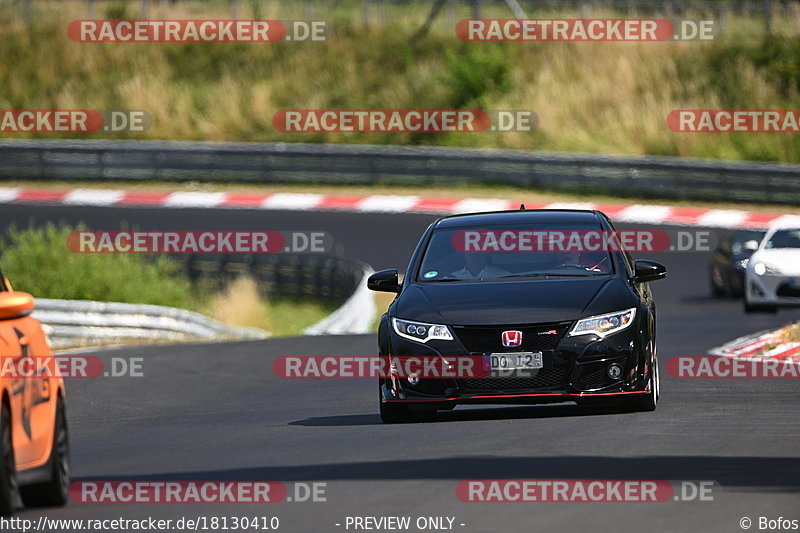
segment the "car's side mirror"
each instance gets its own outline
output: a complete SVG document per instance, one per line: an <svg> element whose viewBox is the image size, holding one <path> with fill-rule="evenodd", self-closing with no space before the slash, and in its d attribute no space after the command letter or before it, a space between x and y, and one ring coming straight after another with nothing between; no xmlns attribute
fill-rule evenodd
<svg viewBox="0 0 800 533"><path fill-rule="evenodd" d="M748 240L750 241L746 241L743 245L743 250L750 253L753 253L757 251L759 247L759 242L755 240Z"/></svg>
<svg viewBox="0 0 800 533"><path fill-rule="evenodd" d="M385 292L400 292L400 287L398 279L398 271L395 269L390 269L373 273L368 279L367 285L370 290Z"/></svg>
<svg viewBox="0 0 800 533"><path fill-rule="evenodd" d="M654 261L646 260L635 260L635 272L632 278L633 281L638 282L648 282L663 279L666 277L666 267L663 265Z"/></svg>
<svg viewBox="0 0 800 533"><path fill-rule="evenodd" d="M13 319L28 315L34 310L34 299L32 295L22 292L17 292L5 291L0 293L0 319Z"/></svg>

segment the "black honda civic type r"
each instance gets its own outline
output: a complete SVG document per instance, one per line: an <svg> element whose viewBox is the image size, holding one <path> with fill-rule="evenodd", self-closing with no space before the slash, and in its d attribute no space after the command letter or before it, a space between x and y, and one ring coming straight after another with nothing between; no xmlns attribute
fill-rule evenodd
<svg viewBox="0 0 800 533"><path fill-rule="evenodd" d="M667 276L665 266L652 261L634 260L619 242L611 221L598 210L524 210L458 215L437 219L424 233L413 254L404 279L400 283L396 269L374 273L367 282L371 290L399 293L381 319L378 333L379 353L389 367L400 358L438 359L451 366L463 356L483 361L483 375L434 376L385 372L379 379L380 418L387 423L411 421L418 413L450 409L459 404L523 404L568 402L627 410L653 411L659 398L659 377L656 350L656 311L649 283ZM567 234L572 236L613 235L603 247L569 248L553 236Z"/></svg>

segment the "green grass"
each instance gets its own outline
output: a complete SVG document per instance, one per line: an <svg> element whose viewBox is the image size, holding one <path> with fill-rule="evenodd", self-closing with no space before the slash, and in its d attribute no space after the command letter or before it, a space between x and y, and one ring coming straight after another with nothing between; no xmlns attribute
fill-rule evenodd
<svg viewBox="0 0 800 533"><path fill-rule="evenodd" d="M15 289L31 293L38 297L64 299L80 299L163 305L188 309L194 309L202 296L194 292L190 282L180 270L177 263L161 256L151 261L140 255L132 254L81 254L70 251L67 246L67 238L74 229L49 223L39 229L25 229L11 228L7 231L5 241L0 253L0 261L4 274L10 278Z"/></svg>
<svg viewBox="0 0 800 533"><path fill-rule="evenodd" d="M297 301L284 298L269 299L261 295L254 284L244 286L235 282L215 294L192 284L177 262L165 256L159 256L154 259L139 254L82 254L69 251L66 239L75 228L49 223L40 228L9 228L0 246L0 265L16 290L30 293L39 298L74 299L160 305L186 309L206 314L230 325L258 327L272 332L273 336L299 335L307 327L327 316L336 308L338 304L310 301Z"/></svg>
<svg viewBox="0 0 800 533"><path fill-rule="evenodd" d="M665 117L674 109L796 109L800 107L800 42L796 35L797 15L775 19L775 34L766 36L761 19L729 15L722 38L715 42L611 43L466 43L456 39L451 23L468 15L469 9L457 9L452 16L445 12L425 38L413 38L428 10L387 5L385 23L364 27L359 2L352 1L327 12L324 2L314 2L314 17L332 20L333 38L325 43L227 44L77 44L66 39L66 21L86 16L84 3L39 2L31 28L10 19L10 10L0 11L0 27L5 43L0 49L0 109L145 109L153 116L153 128L131 138L230 141L276 141L438 145L625 154L648 154L800 162L795 133L677 134L666 128ZM432 134L280 133L272 126L272 116L280 109L533 109L541 121L537 131ZM150 17L173 18L228 17L227 2L213 2L204 7L152 2ZM304 2L240 2L240 17L305 18ZM122 15L137 17L138 2L128 2ZM483 16L507 16L506 8L486 8ZM578 16L567 11L556 13L536 12L536 16ZM595 11L594 17L626 16L622 13ZM122 2L109 6L119 11Z"/></svg>
<svg viewBox="0 0 800 533"><path fill-rule="evenodd" d="M276 335L283 336L302 335L304 329L323 319L335 310L338 306L309 300L299 301L284 299L275 299L266 303L271 315L271 322Z"/></svg>

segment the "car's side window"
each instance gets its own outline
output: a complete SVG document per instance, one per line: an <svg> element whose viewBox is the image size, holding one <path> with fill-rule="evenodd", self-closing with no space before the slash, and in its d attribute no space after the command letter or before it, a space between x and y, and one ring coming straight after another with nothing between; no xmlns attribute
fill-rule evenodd
<svg viewBox="0 0 800 533"><path fill-rule="evenodd" d="M621 253L627 269L628 276L632 276L635 271L634 261L627 250L622 250ZM604 219L607 226L607 230L616 232L616 229L607 217Z"/></svg>
<svg viewBox="0 0 800 533"><path fill-rule="evenodd" d="M633 258L630 255L628 251L623 251L622 254L625 261L628 272L629 275L633 275L635 271L635 267Z"/></svg>

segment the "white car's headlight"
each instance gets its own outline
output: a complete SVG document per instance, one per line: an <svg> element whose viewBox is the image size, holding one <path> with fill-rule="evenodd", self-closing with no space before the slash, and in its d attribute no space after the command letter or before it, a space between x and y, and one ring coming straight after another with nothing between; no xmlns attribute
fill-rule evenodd
<svg viewBox="0 0 800 533"><path fill-rule="evenodd" d="M395 318L391 318L394 330L399 336L419 342L425 343L430 340L454 340L447 326L415 322Z"/></svg>
<svg viewBox="0 0 800 533"><path fill-rule="evenodd" d="M767 273L777 275L781 274L780 270L776 267L772 265L766 263L760 262L756 262L753 268L756 275L762 276Z"/></svg>
<svg viewBox="0 0 800 533"><path fill-rule="evenodd" d="M626 310L607 314L594 316L579 320L569 333L569 336L573 336L587 334L595 334L600 337L604 337L622 330L626 328L632 324L636 313L636 308L631 308Z"/></svg>

